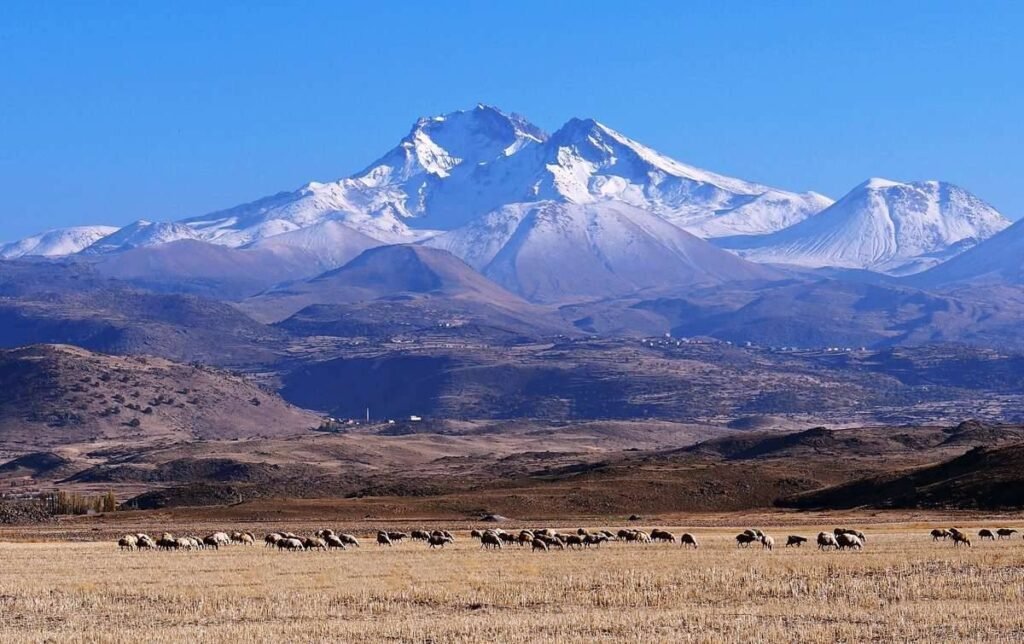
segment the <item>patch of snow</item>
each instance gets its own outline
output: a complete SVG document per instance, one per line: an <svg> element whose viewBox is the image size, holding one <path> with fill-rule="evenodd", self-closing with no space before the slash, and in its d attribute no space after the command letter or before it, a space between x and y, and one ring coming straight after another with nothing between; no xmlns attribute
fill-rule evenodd
<svg viewBox="0 0 1024 644"><path fill-rule="evenodd" d="M115 227L107 226L82 226L50 230L27 238L0 246L0 259L13 259L30 256L55 257L71 255L79 252L104 237L119 230Z"/></svg>
<svg viewBox="0 0 1024 644"><path fill-rule="evenodd" d="M428 240L426 245L447 250L504 287L530 300L545 302L598 298L629 293L648 288L670 288L735 281L770 279L776 276L770 269L744 261L676 227L648 211L614 201L577 204L553 201L507 205L476 220L466 226Z"/></svg>
<svg viewBox="0 0 1024 644"><path fill-rule="evenodd" d="M135 248L150 247L187 239L195 240L199 238L198 234L189 226L180 223L158 222L152 222L144 220L139 220L100 239L81 251L84 254L99 254L125 251Z"/></svg>

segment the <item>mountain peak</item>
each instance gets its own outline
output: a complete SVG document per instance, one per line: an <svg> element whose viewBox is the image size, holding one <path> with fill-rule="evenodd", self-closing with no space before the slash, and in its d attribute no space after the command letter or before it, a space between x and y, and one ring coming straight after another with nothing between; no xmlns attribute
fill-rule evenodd
<svg viewBox="0 0 1024 644"><path fill-rule="evenodd" d="M758 261L814 267L827 266L873 270L895 274L907 274L924 270L994 235L1008 226L1010 222L989 205L962 188L941 181L922 181L902 183L880 178L872 178L860 184L831 206L814 216L774 234L724 240L721 245L739 250L742 256Z"/></svg>
<svg viewBox="0 0 1024 644"><path fill-rule="evenodd" d="M879 190L908 185L906 184L879 177L872 177L860 184L856 189Z"/></svg>
<svg viewBox="0 0 1024 644"><path fill-rule="evenodd" d="M27 256L60 257L77 253L100 239L117 231L117 227L105 226L78 226L66 228L49 230L24 239L6 244L0 244L0 259L14 259Z"/></svg>
<svg viewBox="0 0 1024 644"><path fill-rule="evenodd" d="M176 222L153 222L143 219L139 219L131 224L116 230L96 241L81 251L85 254L102 254L125 251L136 248L151 247L183 240L196 240L200 237L191 227L185 224Z"/></svg>
<svg viewBox="0 0 1024 644"><path fill-rule="evenodd" d="M519 115L506 113L494 107L479 104L474 109L451 112L446 114L418 119L407 136L402 139L397 146L351 179L370 187L396 184L428 177L447 178L456 167L462 165L471 167L504 156L509 156L530 145L544 141L548 137L542 130Z"/></svg>

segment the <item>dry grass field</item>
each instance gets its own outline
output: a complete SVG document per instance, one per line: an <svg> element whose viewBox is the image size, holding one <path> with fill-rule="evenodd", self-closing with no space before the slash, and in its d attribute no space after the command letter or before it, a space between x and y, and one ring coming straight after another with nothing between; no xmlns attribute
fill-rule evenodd
<svg viewBox="0 0 1024 644"><path fill-rule="evenodd" d="M778 541L774 552L735 547L732 537L739 529L717 527L694 530L702 544L697 551L676 545L611 543L593 550L540 553L514 547L486 552L463 531L453 546L432 551L418 541L380 548L368 537L361 548L340 552L284 552L242 545L201 552L119 552L114 542L0 542L0 641L106 642L269 641L525 642L642 641L1024 641L1024 540L978 543L958 550L948 542L933 543L922 524L861 525L869 539L864 552L818 552L811 543L801 549L781 547L788 533L812 537L826 525L766 528Z"/></svg>

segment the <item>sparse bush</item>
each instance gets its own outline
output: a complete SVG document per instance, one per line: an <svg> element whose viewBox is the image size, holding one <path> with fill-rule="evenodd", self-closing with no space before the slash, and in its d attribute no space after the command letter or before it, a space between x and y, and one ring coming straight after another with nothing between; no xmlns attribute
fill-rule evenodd
<svg viewBox="0 0 1024 644"><path fill-rule="evenodd" d="M113 492L109 491L103 495L93 496L67 492L62 490L42 496L42 501L48 513L54 515L79 515L91 512L112 512L117 510L117 499Z"/></svg>

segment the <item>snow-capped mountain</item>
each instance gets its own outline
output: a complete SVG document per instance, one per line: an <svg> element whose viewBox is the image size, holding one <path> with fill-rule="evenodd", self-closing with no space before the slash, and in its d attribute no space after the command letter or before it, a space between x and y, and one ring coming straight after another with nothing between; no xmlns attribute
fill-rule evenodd
<svg viewBox="0 0 1024 644"><path fill-rule="evenodd" d="M685 230L757 262L859 268L902 274L923 270L959 253L1009 225L993 208L958 187L938 182L899 183L878 179L867 181L836 203L819 194L790 192L718 174L676 161L592 119L571 119L550 136L523 117L480 104L473 109L418 120L396 146L358 173L336 181L312 183L228 209L174 223L137 222L121 229L93 227L54 231L0 247L0 258L26 255L105 254L193 239L234 248L268 249L286 255L298 250L321 266L336 267L375 245L425 242L450 250L508 287L537 300L562 292L582 297L702 279L724 267L747 275L750 264L732 262L712 249L698 247ZM700 269L685 259L692 251L714 265Z"/></svg>
<svg viewBox="0 0 1024 644"><path fill-rule="evenodd" d="M448 250L499 284L529 300L547 302L607 297L653 288L680 288L734 281L766 280L779 276L773 270L741 259L692 235L644 209L614 201L579 204L554 201L507 205L461 228L428 240L426 245Z"/></svg>
<svg viewBox="0 0 1024 644"><path fill-rule="evenodd" d="M265 239L333 221L383 243L406 243L420 241L443 231L456 229L491 211L513 203L552 201L579 204L619 202L643 208L704 237L772 232L802 220L832 203L816 193L796 194L712 173L675 161L592 120L572 119L550 137L524 118L483 104L473 109L418 120L399 144L361 171L338 181L309 183L294 191L283 192L232 208L182 220L177 224L137 221L88 251L91 255L194 238L231 247L244 247Z"/></svg>
<svg viewBox="0 0 1024 644"><path fill-rule="evenodd" d="M0 259L13 259L30 256L55 257L65 256L77 253L102 238L118 230L116 227L104 226L80 226L47 231L21 240L4 245L0 245Z"/></svg>
<svg viewBox="0 0 1024 644"><path fill-rule="evenodd" d="M991 206L959 187L938 181L903 183L875 178L864 182L824 211L784 230L769 235L725 238L715 242L723 247L733 249L746 258L760 262L790 264L808 267L838 267L864 269L895 274L908 274L924 270L960 253L1009 226L1010 222Z"/></svg>
<svg viewBox="0 0 1024 644"><path fill-rule="evenodd" d="M419 120L397 146L353 176L334 182L313 182L293 192L282 193L231 209L185 220L207 240L235 247L331 219L386 243L412 242L465 225L477 217L508 204L552 200L576 203L619 201L649 210L703 237L772 232L802 220L828 206L832 201L816 193L796 194L712 173L675 161L592 120L572 119L551 137L522 117L480 104L474 109Z"/></svg>
<svg viewBox="0 0 1024 644"><path fill-rule="evenodd" d="M572 119L541 144L525 148L517 154L476 166L469 176L461 176L439 186L433 201L434 210L445 214L448 220L435 223L435 227L446 229L451 221L461 225L476 216L507 204L549 200L580 204L615 201L645 209L701 237L774 232L809 217L832 203L827 197L814 193L796 194L709 172L671 159L593 120Z"/></svg>
<svg viewBox="0 0 1024 644"><path fill-rule="evenodd" d="M199 236L194 229L184 224L168 222L152 222L144 220L138 220L98 240L83 250L82 254L101 254L126 251L135 248L156 246L176 241L191 239L196 240Z"/></svg>
<svg viewBox="0 0 1024 644"><path fill-rule="evenodd" d="M1024 284L1024 220L1020 220L996 235L946 262L911 278L913 284L925 287L939 287L957 284Z"/></svg>
<svg viewBox="0 0 1024 644"><path fill-rule="evenodd" d="M512 155L543 140L544 133L521 117L504 113L490 106L480 105L475 109L419 120L397 146L363 170L348 178L328 183L313 182L293 192L282 193L224 211L185 220L207 240L231 246L241 246L271 235L297 230L329 219L338 221L366 235L387 243L416 241L435 234L429 229L437 218L428 216L430 198L436 185L459 173L459 168L487 162L501 156ZM418 219L416 230L409 228L413 219Z"/></svg>

